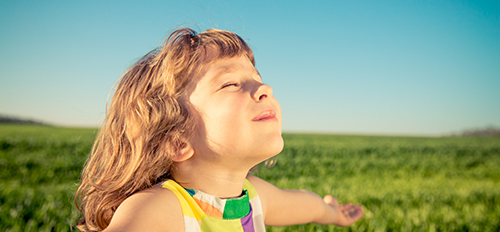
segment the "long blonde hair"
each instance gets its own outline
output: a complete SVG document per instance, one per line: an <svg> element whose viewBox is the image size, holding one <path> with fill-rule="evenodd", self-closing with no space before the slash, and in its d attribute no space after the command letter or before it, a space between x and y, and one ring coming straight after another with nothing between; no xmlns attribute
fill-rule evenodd
<svg viewBox="0 0 500 232"><path fill-rule="evenodd" d="M200 68L220 59L246 55L254 65L254 56L248 45L237 35L231 32L213 29L197 34L192 29L183 28L175 31L168 37L163 46L147 54L128 69L120 79L110 103L103 123L81 176L81 184L76 194L75 203L83 215L78 224L79 229L85 231L99 231L106 228L118 206L130 195L150 187L169 177L173 163L172 158L183 145L183 141L192 135L195 125L184 102L187 85Z"/></svg>

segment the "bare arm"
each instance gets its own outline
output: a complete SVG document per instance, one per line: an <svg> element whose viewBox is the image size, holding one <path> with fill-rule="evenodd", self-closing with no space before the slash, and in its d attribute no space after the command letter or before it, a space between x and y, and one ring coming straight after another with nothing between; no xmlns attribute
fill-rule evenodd
<svg viewBox="0 0 500 232"><path fill-rule="evenodd" d="M146 231L157 232L155 231L177 232L184 231L182 211L180 204L174 193L169 190L156 187L154 187L135 194L126 199L118 208L113 217L108 227L104 231L108 232L137 231Z"/></svg>
<svg viewBox="0 0 500 232"><path fill-rule="evenodd" d="M250 176L247 178L255 187L260 195L263 206L265 224L272 226L279 226L310 223L327 224L332 224L340 226L347 226L352 224L361 218L364 212L360 206L355 206L352 204L339 205L336 199L328 195L323 199L317 195L311 192L302 190L286 190L280 189L265 181L256 177Z"/></svg>

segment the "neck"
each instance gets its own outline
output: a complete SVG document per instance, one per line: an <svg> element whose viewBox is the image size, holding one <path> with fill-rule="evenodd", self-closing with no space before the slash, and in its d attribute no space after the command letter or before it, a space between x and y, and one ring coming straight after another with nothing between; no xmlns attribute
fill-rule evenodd
<svg viewBox="0 0 500 232"><path fill-rule="evenodd" d="M211 165L204 164L202 165L193 160L188 160L176 164L172 176L175 181L185 188L193 189L197 189L211 195L223 198L240 197L244 182L250 169L251 168L244 168L236 171L234 168L226 168L222 165L210 164Z"/></svg>

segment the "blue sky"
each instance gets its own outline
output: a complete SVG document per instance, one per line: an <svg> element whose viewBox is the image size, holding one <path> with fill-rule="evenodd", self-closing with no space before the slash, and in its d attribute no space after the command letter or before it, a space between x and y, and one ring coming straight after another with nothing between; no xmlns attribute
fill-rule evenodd
<svg viewBox="0 0 500 232"><path fill-rule="evenodd" d="M266 83L271 85L283 108L283 129L287 132L308 132L413 135L439 135L488 126L500 127L500 3L495 1L190 1L1 1L0 7L0 114L34 119L65 126L98 126L104 118L106 101L109 91L124 71L140 57L161 44L164 38L176 27L187 26L199 31L215 28L233 31L245 39L254 50L258 70Z"/></svg>

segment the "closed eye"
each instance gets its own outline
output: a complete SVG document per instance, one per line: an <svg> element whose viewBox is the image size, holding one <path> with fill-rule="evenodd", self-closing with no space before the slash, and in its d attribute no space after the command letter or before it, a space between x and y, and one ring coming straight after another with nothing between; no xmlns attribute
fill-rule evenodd
<svg viewBox="0 0 500 232"><path fill-rule="evenodd" d="M227 83L222 86L221 89L223 89L227 87L233 86L238 87L239 85L240 84L229 82L231 83Z"/></svg>

